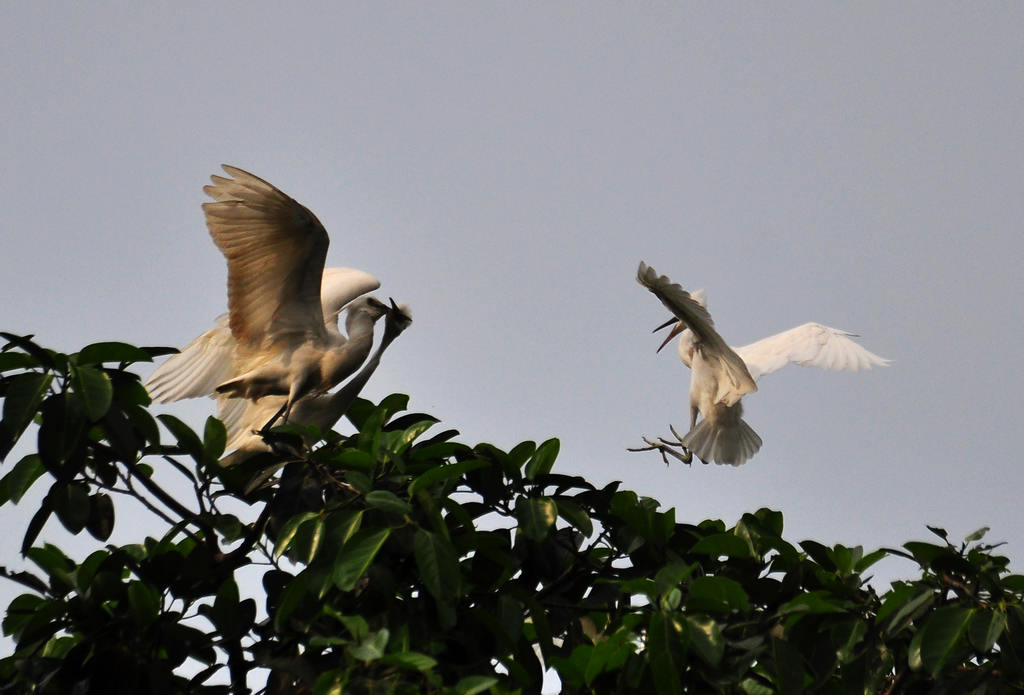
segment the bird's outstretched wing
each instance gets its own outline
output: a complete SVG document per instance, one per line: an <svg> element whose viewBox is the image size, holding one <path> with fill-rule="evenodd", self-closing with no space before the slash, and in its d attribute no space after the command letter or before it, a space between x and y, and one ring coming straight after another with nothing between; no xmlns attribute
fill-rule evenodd
<svg viewBox="0 0 1024 695"><path fill-rule="evenodd" d="M751 376L756 380L761 376L775 371L791 363L833 370L858 370L887 365L889 361L869 351L851 339L854 334L812 322L735 349L746 364Z"/></svg>
<svg viewBox="0 0 1024 695"><path fill-rule="evenodd" d="M325 338L326 332L320 298L322 277L329 240L326 230L309 210L264 180L235 167L223 165L224 170L234 178L212 176L213 185L204 186L204 191L216 201L203 204L209 233L228 261L228 290L231 332L240 343L259 344L267 337L274 339L288 333Z"/></svg>
<svg viewBox="0 0 1024 695"><path fill-rule="evenodd" d="M707 359L718 362L724 371L723 375L732 387L733 397L737 400L743 394L756 391L757 387L744 362L722 338L715 329L710 313L686 291L678 284L674 283L666 276L659 276L654 269L641 262L638 268L637 278L639 283L655 294L668 309L694 333ZM719 388L726 388L723 380Z"/></svg>

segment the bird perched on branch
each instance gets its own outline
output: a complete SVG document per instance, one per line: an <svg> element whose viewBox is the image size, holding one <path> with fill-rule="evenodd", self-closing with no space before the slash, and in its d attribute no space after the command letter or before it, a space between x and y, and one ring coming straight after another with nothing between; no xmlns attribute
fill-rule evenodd
<svg viewBox="0 0 1024 695"><path fill-rule="evenodd" d="M384 352L390 345L413 321L407 305L395 305L393 299L385 317L385 328L381 342L376 350L360 371L336 391L322 394L311 394L294 403L291 416L293 421L302 425L315 425L322 431L331 428L347 411L377 368ZM268 396L256 401L237 399L227 399L227 407L221 407L218 414L226 425L228 436L225 450L236 450L221 460L221 465L230 466L241 462L256 454L271 449L256 429L278 410L285 400L285 396Z"/></svg>
<svg viewBox="0 0 1024 695"><path fill-rule="evenodd" d="M703 292L690 293L641 261L637 276L638 282L657 296L675 317L654 330L674 326L658 351L678 335L680 358L691 370L690 405L690 431L682 437L672 428L676 441L661 439L656 442L645 439L648 446L630 451L658 450L689 463L695 453L701 461L740 466L760 449L762 440L742 418L742 396L757 390L756 380L791 363L835 370L858 370L887 365L889 361L870 352L850 339L853 334L816 323L808 323L740 348L731 348L715 330Z"/></svg>

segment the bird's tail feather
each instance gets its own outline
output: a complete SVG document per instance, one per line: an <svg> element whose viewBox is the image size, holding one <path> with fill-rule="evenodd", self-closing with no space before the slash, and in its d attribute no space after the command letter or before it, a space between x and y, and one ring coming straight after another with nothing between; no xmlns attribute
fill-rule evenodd
<svg viewBox="0 0 1024 695"><path fill-rule="evenodd" d="M717 464L726 464L736 466L742 465L760 449L762 441L755 431L741 418L726 422L718 422L706 419L701 420L688 434L683 437L682 444L704 462L713 461Z"/></svg>

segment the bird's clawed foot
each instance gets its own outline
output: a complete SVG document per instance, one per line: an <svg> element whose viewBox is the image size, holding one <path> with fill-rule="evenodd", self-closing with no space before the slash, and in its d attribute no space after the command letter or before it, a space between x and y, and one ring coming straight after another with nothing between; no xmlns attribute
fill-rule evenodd
<svg viewBox="0 0 1024 695"><path fill-rule="evenodd" d="M648 446L636 448L628 448L627 450L633 452L640 452L656 450L660 453L665 464L669 465L669 455L682 462L688 465L692 463L693 452L686 448L682 441L683 437L670 425L669 427L672 433L675 437L676 441L670 441L664 438L659 438L657 442L651 440L646 437L642 437L643 441Z"/></svg>

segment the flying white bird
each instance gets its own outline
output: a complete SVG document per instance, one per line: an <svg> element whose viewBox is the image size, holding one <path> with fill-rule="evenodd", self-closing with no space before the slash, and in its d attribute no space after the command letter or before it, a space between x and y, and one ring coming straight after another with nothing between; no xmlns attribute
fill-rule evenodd
<svg viewBox="0 0 1024 695"><path fill-rule="evenodd" d="M320 299L323 271L329 240L325 228L308 209L265 181L236 167L222 166L233 178L212 175L213 184L203 189L215 201L203 204L209 233L228 262L229 328L238 344L232 378L218 385L214 391L229 396L256 400L269 395L286 395L286 402L265 426L271 425L281 414L287 422L292 404L307 394L325 392L357 370L369 351L364 345L328 330ZM386 306L370 302L366 319L373 310L383 316Z"/></svg>
<svg viewBox="0 0 1024 695"><path fill-rule="evenodd" d="M393 301L385 316L385 329L380 345L358 373L335 392L305 396L293 404L290 421L303 425L315 425L322 431L331 428L347 411L377 368L385 350L412 322L411 313L406 305L395 305ZM257 428L261 427L285 402L285 396L268 396L256 401L237 399L222 399L222 404L227 404L227 408L222 407L218 413L228 429L228 438L225 450L236 450L221 460L223 466L235 465L258 453L270 450Z"/></svg>
<svg viewBox="0 0 1024 695"><path fill-rule="evenodd" d="M889 361L870 352L849 338L854 334L815 323L808 323L740 348L728 346L715 329L702 292L689 293L641 261L638 271L637 280L656 295L676 317L660 327L676 324L659 349L680 334L679 351L681 359L691 370L690 407L690 431L681 438L673 429L677 442L662 439L657 443L645 439L648 447L634 450L661 450L689 463L694 453L704 462L714 461L719 464L741 465L760 449L762 440L742 418L741 397L757 390L755 380L790 363L836 370L858 370L887 365ZM669 447L680 447L684 453L680 454ZM698 412L702 421L697 423Z"/></svg>
<svg viewBox="0 0 1024 695"><path fill-rule="evenodd" d="M193 340L177 354L170 357L150 375L145 385L154 402L169 402L182 399L215 395L215 387L237 375L234 371L238 342L231 333L228 313L224 313L216 319L213 327ZM361 270L346 268L324 268L321 291L321 304L327 332L338 332L338 316L345 306L357 298L380 287L379 279Z"/></svg>

